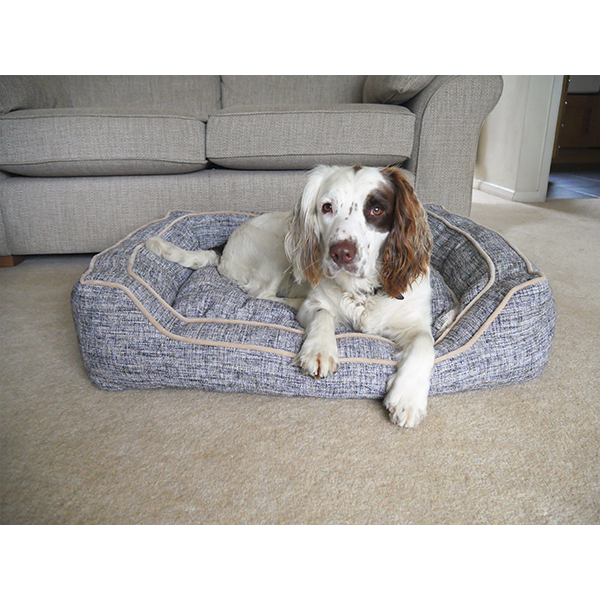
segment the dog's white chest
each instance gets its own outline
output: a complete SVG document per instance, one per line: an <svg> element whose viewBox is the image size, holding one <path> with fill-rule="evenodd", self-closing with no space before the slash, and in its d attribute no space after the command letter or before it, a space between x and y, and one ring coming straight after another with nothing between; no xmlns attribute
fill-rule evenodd
<svg viewBox="0 0 600 600"><path fill-rule="evenodd" d="M373 295L361 294L355 294L344 291L340 303L340 308L346 319L356 331L363 331L368 328L367 324L375 302Z"/></svg>

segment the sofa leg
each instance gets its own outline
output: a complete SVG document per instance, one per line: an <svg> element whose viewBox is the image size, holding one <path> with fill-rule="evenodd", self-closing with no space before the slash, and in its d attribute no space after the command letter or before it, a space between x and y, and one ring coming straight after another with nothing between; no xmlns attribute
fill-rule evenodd
<svg viewBox="0 0 600 600"><path fill-rule="evenodd" d="M24 261L25 257L23 256L14 256L11 255L7 256L0 256L0 268L9 267L13 267L19 264Z"/></svg>

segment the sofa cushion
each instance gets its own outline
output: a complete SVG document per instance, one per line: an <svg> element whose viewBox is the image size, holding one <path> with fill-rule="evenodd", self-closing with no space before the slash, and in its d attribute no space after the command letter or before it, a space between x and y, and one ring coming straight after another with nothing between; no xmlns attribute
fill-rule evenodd
<svg viewBox="0 0 600 600"><path fill-rule="evenodd" d="M365 82L363 94L363 101L368 103L371 102L379 102L387 104L402 104L406 102L417 94L429 84L436 76L418 75L403 76L399 75L379 75L377 76L368 76Z"/></svg>
<svg viewBox="0 0 600 600"><path fill-rule="evenodd" d="M412 153L415 117L407 108L394 106L363 104L344 104L327 106L318 105L243 107L227 109L209 117L207 129L207 157L214 163L228 168L251 169L309 169L318 164L361 164L367 166L382 166L402 163Z"/></svg>
<svg viewBox="0 0 600 600"><path fill-rule="evenodd" d="M223 109L244 105L277 105L300 104L332 104L361 103L364 84L366 76L347 75L341 76L327 75L297 76L221 76L222 102Z"/></svg>
<svg viewBox="0 0 600 600"><path fill-rule="evenodd" d="M71 103L67 93L58 78L50 76L0 76L0 115L16 110L65 107L70 107Z"/></svg>
<svg viewBox="0 0 600 600"><path fill-rule="evenodd" d="M127 76L122 75L70 76L56 76L70 97L73 107L122 107L138 111L169 112L197 117L205 121L209 114L221 109L220 94L220 79L218 75L204 76Z"/></svg>
<svg viewBox="0 0 600 600"><path fill-rule="evenodd" d="M145 111L135 112L124 109L72 109L22 110L0 117L0 169L20 175L51 177L60 176L133 175L187 173L206 167L205 146L205 122L195 117Z"/></svg>

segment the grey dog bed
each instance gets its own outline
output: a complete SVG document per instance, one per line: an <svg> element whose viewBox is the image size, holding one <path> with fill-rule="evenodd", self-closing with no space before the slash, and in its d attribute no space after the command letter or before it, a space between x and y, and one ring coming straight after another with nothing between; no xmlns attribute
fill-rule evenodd
<svg viewBox="0 0 600 600"><path fill-rule="evenodd" d="M301 347L303 332L296 320L294 310L283 304L251 298L210 266L194 271L160 258L145 249L144 241L158 235L187 250L206 249L224 244L231 232L254 215L234 212L203 213L171 212L163 219L144 226L94 258L72 291L72 310L84 364L94 384L104 389L173 387L251 393L338 398L383 398L388 377L395 369L395 347L389 340L338 326L336 335L342 365L336 375L317 381L301 373L291 362ZM434 205L427 205L427 212L434 239L432 262L433 312L432 331L436 340L431 395L522 382L538 377L547 363L554 332L555 304L547 278L498 234ZM446 327L455 296L460 306L457 317Z"/></svg>

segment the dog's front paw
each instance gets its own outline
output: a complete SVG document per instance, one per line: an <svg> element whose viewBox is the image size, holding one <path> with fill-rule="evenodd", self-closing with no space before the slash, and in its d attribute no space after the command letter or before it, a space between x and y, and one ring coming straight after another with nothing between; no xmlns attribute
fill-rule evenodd
<svg viewBox="0 0 600 600"><path fill-rule="evenodd" d="M303 374L309 375L313 377L317 380L332 375L338 371L340 365L337 347L331 348L312 348L310 344L305 343L293 363L301 368Z"/></svg>
<svg viewBox="0 0 600 600"><path fill-rule="evenodd" d="M409 428L417 427L426 415L427 407L428 386L424 389L419 389L418 386L404 385L401 377L395 375L390 378L387 386L388 392L384 400L384 406L389 412L391 422L399 426Z"/></svg>
<svg viewBox="0 0 600 600"><path fill-rule="evenodd" d="M401 406L403 405L390 406L386 405L389 411L391 423L402 427L411 428L417 427L426 415L427 411L415 406Z"/></svg>

